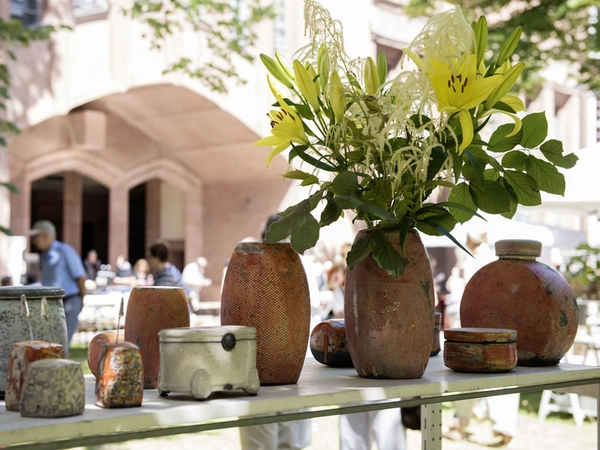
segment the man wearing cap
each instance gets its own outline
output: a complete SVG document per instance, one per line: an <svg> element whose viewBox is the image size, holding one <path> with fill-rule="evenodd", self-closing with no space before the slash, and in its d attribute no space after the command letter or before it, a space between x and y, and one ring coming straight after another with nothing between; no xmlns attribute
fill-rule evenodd
<svg viewBox="0 0 600 450"><path fill-rule="evenodd" d="M85 287L86 273L80 257L72 246L56 240L56 231L54 226L50 221L40 220L35 223L29 233L33 244L41 253L40 258L43 286L56 286L64 289L65 293L63 300L67 324L68 342L70 343L78 324L78 316L83 306L83 297L85 293Z"/></svg>

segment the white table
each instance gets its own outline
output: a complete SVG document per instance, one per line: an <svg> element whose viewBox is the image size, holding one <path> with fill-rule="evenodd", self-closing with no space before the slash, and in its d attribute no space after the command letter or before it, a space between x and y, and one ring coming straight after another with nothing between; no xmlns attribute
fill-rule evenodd
<svg viewBox="0 0 600 450"><path fill-rule="evenodd" d="M422 405L423 435L423 449L441 449L441 402L519 392L525 392L592 384L597 393L600 386L600 367L594 367L566 364L544 368L518 367L510 373L482 375L459 373L446 369L440 355L432 358L423 378L414 380L372 380L359 378L353 369L335 369L323 366L308 356L298 385L262 386L257 396L251 397L236 391L215 394L207 401L199 402L182 395L171 394L168 398L160 398L155 390L145 390L143 407L124 409L101 409L94 405L94 378L88 375L86 393L87 405L83 415L58 419L40 419L22 418L18 413L7 412L0 402L0 448L37 448L46 450L123 441L263 423L404 406Z"/></svg>

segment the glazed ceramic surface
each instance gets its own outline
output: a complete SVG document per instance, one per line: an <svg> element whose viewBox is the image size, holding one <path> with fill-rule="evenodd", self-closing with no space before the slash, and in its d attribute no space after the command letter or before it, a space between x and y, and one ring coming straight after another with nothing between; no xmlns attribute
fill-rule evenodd
<svg viewBox="0 0 600 450"><path fill-rule="evenodd" d="M164 329L180 327L189 327L190 323L188 304L184 289L179 287L147 286L140 286L132 289L129 297L125 319L124 333L125 341L130 342L139 347L142 357L144 372L144 389L156 389L158 384L158 377L160 369L159 338L158 333Z"/></svg>
<svg viewBox="0 0 600 450"><path fill-rule="evenodd" d="M20 414L25 417L52 418L71 416L82 414L85 408L85 390L83 373L79 362L65 359L44 359L33 362L27 371L21 396Z"/></svg>
<svg viewBox="0 0 600 450"><path fill-rule="evenodd" d="M344 310L349 350L356 370L361 377L402 379L421 378L429 361L434 331L434 283L428 255L417 232L411 229L406 238L404 256L406 260L405 272L397 278L381 269L370 255L359 263L351 270L347 269ZM386 239L400 253L399 232L386 232ZM355 242L371 231L363 230L357 235Z"/></svg>
<svg viewBox="0 0 600 450"><path fill-rule="evenodd" d="M38 360L52 358L56 359L60 358L64 358L63 346L61 344L51 343L44 341L21 341L13 344L13 349L10 356L7 378L5 402L6 409L10 411L19 411L21 394L26 373L31 363Z"/></svg>
<svg viewBox="0 0 600 450"><path fill-rule="evenodd" d="M526 240L505 240L496 242L496 251L499 259L488 264L475 273L466 286L461 300L460 311L461 325L465 327L506 328L517 330L518 365L545 366L557 364L573 344L578 328L578 308L573 290L563 276L549 266L534 259L541 254L541 242Z"/></svg>
<svg viewBox="0 0 600 450"><path fill-rule="evenodd" d="M517 364L517 331L510 329L472 328L450 328L443 331L446 339L444 346L444 362L446 366L456 371L463 372L483 373L506 372L512 370Z"/></svg>
<svg viewBox="0 0 600 450"><path fill-rule="evenodd" d="M96 398L95 405L106 408L140 407L143 399L143 370L141 354L138 347L128 342L113 343L104 344L100 354L95 388Z"/></svg>
<svg viewBox="0 0 600 450"><path fill-rule="evenodd" d="M61 344L66 357L68 353L66 322L63 303L64 290L56 287L26 286L10 286L8 287L0 287L0 391L3 395L5 389L8 364L13 343L28 340L42 340ZM21 300L24 295L25 301Z"/></svg>
<svg viewBox="0 0 600 450"><path fill-rule="evenodd" d="M114 343L117 341L117 330L107 330L97 334L93 337L88 345L87 356L88 367L94 376L97 377L98 367L98 363L100 359L100 355L105 344ZM118 342L124 342L124 330L119 330L118 335Z"/></svg>
<svg viewBox="0 0 600 450"><path fill-rule="evenodd" d="M237 389L242 389L247 393L252 395L257 393L260 386L256 363L256 331L253 327L237 326L222 326L220 327L200 327L169 329L162 330L159 334L160 340L160 356L161 366L158 389L163 397L170 392L190 393L196 398L205 399L213 392Z"/></svg>
<svg viewBox="0 0 600 450"><path fill-rule="evenodd" d="M314 327L310 337L310 349L312 354L317 361L323 364L333 367L353 367L351 357L349 352L344 319L329 319L321 322Z"/></svg>
<svg viewBox="0 0 600 450"><path fill-rule="evenodd" d="M221 302L221 325L249 326L256 328L257 348L257 367L261 384L268 385L296 383L300 377L307 350L310 331L310 295L305 271L299 256L287 243L266 244L255 242L241 242L236 247L231 257L224 281Z"/></svg>

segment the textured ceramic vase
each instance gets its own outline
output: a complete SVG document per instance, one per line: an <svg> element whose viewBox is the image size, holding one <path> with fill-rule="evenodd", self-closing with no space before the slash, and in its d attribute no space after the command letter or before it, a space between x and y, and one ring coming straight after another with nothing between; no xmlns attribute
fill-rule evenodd
<svg viewBox="0 0 600 450"><path fill-rule="evenodd" d="M125 340L134 344L139 347L142 357L144 376L144 389L157 389L160 366L159 343L159 331L168 328L189 327L190 322L187 298L183 289L178 287L148 286L139 286L132 289L129 297L125 319Z"/></svg>
<svg viewBox="0 0 600 450"><path fill-rule="evenodd" d="M578 309L573 291L563 276L550 267L535 260L541 253L541 242L526 240L503 240L496 243L496 253L499 259L488 264L475 273L465 287L460 308L461 325L465 327L506 328L517 330L518 365L527 366L548 366L557 364L573 344L578 326Z"/></svg>
<svg viewBox="0 0 600 450"><path fill-rule="evenodd" d="M8 287L0 287L0 397L4 395L8 365L13 343L28 340L41 340L62 344L65 355L68 355L67 330L63 302L64 290L56 287L26 286L12 286Z"/></svg>
<svg viewBox="0 0 600 450"><path fill-rule="evenodd" d="M353 364L359 375L366 378L380 378L403 379L421 378L429 361L434 329L434 284L428 255L417 232L412 229L407 235L404 254L406 265L404 273L398 278L390 275L380 268L370 255L346 273L345 305L344 309L348 344ZM386 238L401 254L398 233L390 231L385 233ZM357 235L355 242L371 231L363 230Z"/></svg>
<svg viewBox="0 0 600 450"><path fill-rule="evenodd" d="M287 243L266 244L255 242L242 242L237 245L231 257L223 285L221 305L221 325L249 326L256 328L257 352L257 368L261 385L286 384L296 383L300 375L307 350L310 328L310 299L306 275L299 256Z"/></svg>

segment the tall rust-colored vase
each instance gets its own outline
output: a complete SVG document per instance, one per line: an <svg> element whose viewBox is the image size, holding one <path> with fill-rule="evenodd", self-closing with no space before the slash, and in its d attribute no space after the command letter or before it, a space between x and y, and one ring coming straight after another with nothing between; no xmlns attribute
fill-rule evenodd
<svg viewBox="0 0 600 450"><path fill-rule="evenodd" d="M349 350L354 366L361 377L370 378L410 379L419 378L423 375L429 360L434 326L435 303L433 278L428 255L417 231L410 230L405 243L406 269L400 277L391 276L381 269L370 255L351 270L347 268L344 312ZM386 238L401 255L398 232L389 231L384 233ZM371 230L362 230L357 236L355 242Z"/></svg>
<svg viewBox="0 0 600 450"><path fill-rule="evenodd" d="M502 240L495 243L496 253L499 259L488 264L477 271L467 283L461 300L460 313L461 325L466 327L507 328L517 330L518 366L545 366L556 365L573 344L578 328L578 308L573 290L563 276L546 264L536 261L536 257L541 255L542 244L538 241L526 240Z"/></svg>
<svg viewBox="0 0 600 450"><path fill-rule="evenodd" d="M185 327L189 327L190 323L188 304L184 289L179 287L147 286L139 286L132 289L129 298L125 318L124 333L125 341L132 343L139 347L142 358L144 381L144 389L156 389L158 385L158 378L160 367L159 340L158 332L163 329Z"/></svg>
<svg viewBox="0 0 600 450"><path fill-rule="evenodd" d="M236 247L231 257L224 280L221 303L221 325L232 325L256 327L257 354L257 368L261 385L293 384L298 381L307 351L310 328L310 299L306 274L299 256L288 243L267 244L256 242L241 242Z"/></svg>

